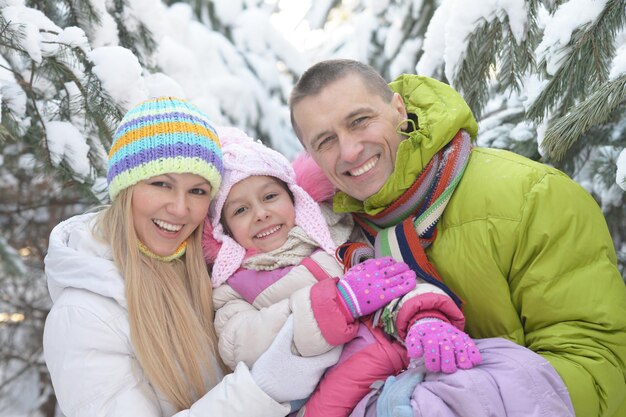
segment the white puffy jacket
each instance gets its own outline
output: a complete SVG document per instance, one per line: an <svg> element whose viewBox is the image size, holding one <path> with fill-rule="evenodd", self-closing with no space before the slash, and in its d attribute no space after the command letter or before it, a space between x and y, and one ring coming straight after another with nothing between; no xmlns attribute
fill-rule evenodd
<svg viewBox="0 0 626 417"><path fill-rule="evenodd" d="M44 356L51 375L56 396L62 411L68 417L118 417L125 416L158 417L165 416L188 417L235 416L260 417L283 416L289 413L289 407L276 402L261 390L252 378L247 367L242 363L189 409L178 412L148 383L136 358L131 342L123 280L111 259L110 248L93 239L90 224L95 214L86 214L74 217L61 223L52 231L45 266L49 289L54 304L47 318L44 333Z"/></svg>

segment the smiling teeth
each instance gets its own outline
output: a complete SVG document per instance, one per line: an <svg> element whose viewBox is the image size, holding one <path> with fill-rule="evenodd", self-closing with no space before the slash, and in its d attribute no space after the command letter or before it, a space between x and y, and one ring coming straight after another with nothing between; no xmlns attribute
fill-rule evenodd
<svg viewBox="0 0 626 417"><path fill-rule="evenodd" d="M254 237L258 238L262 238L274 233L280 229L283 226L279 225L265 232L259 234Z"/></svg>
<svg viewBox="0 0 626 417"><path fill-rule="evenodd" d="M161 220L155 219L153 221L156 225L165 230L173 232L177 232L182 229L183 225L176 225L165 222Z"/></svg>
<svg viewBox="0 0 626 417"><path fill-rule="evenodd" d="M376 165L378 158L369 159L371 160L359 168L357 169L348 171L350 175L354 177L359 176L367 172L373 168Z"/></svg>

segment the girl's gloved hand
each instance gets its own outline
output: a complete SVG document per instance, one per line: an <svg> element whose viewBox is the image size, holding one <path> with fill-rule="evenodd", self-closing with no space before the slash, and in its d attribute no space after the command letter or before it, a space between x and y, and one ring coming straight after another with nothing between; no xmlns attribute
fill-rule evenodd
<svg viewBox="0 0 626 417"><path fill-rule="evenodd" d="M384 306L394 299L402 296L414 289L416 284L416 274L403 262L397 261L390 257L369 259L350 268L337 284L337 290L346 310L355 318L370 314Z"/></svg>
<svg viewBox="0 0 626 417"><path fill-rule="evenodd" d="M458 369L469 369L482 362L481 356L472 339L465 333L447 322L437 319L428 318L417 321L410 329L406 338L406 345L408 357L412 360L423 356L426 370L432 372L454 373Z"/></svg>
<svg viewBox="0 0 626 417"><path fill-rule="evenodd" d="M326 369L337 362L342 350L341 345L325 353L310 357L302 357L293 353L291 349L293 338L293 316L289 316L287 320L270 346L255 362L250 372L257 385L267 394L275 400L280 403L293 401L306 398L312 393Z"/></svg>

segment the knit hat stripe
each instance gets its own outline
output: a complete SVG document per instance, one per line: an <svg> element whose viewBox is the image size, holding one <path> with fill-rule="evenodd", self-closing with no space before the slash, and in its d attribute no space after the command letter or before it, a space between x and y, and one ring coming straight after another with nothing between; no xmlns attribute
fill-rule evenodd
<svg viewBox="0 0 626 417"><path fill-rule="evenodd" d="M128 169L124 170L110 180L109 187L109 192L112 198L120 191L135 184L139 181L167 173L178 173L176 174L191 173L204 177L211 185L211 198L213 198L218 191L221 181L221 170L216 167L214 163L208 162L199 158L191 157L179 157L175 158L156 160Z"/></svg>
<svg viewBox="0 0 626 417"><path fill-rule="evenodd" d="M176 143L157 146L152 148L144 149L139 152L132 154L123 155L118 162L109 166L107 178L110 182L116 176L126 170L130 170L143 164L147 164L153 161L157 161L169 159L176 161L183 161L187 158L197 159L213 165L221 172L223 169L223 164L216 152L201 145L195 145L183 143ZM193 172L193 167L187 167L188 171L175 171L178 172ZM156 173L152 176L161 175L163 171Z"/></svg>
<svg viewBox="0 0 626 417"><path fill-rule="evenodd" d="M213 132L216 137L217 135L207 120L192 114L184 112L169 112L171 113L159 114L137 115L132 115L136 117L119 126L116 133L119 137L134 129L136 129L146 125L156 123L187 122L200 124L212 132Z"/></svg>
<svg viewBox="0 0 626 417"><path fill-rule="evenodd" d="M200 122L200 124L206 127L215 133L211 123L207 116L187 102L178 100L174 103L158 99L146 102L129 111L121 122L116 131L116 136L118 138L128 131L130 126L136 126L135 120L152 117L152 123L167 118L171 119L175 113L180 115L180 119L186 120L193 123ZM145 123L148 125L151 123Z"/></svg>
<svg viewBox="0 0 626 417"><path fill-rule="evenodd" d="M156 149L165 144L172 144L168 134L165 135L157 135L150 137L141 138L128 144L124 149L124 153L115 153L108 161L109 166L116 165L120 160L139 153L148 149ZM206 136L195 134L197 133L189 133L184 144L203 147L208 149L220 156L220 165L222 152L219 144L215 142L207 140Z"/></svg>
<svg viewBox="0 0 626 417"><path fill-rule="evenodd" d="M122 125L132 119L147 116L157 116L175 112L183 113L206 121L210 125L212 126L209 118L203 113L188 103L183 101L177 101L177 108L155 108L155 106L139 106L136 108L129 111L126 116ZM156 100L153 104L158 104L160 100Z"/></svg>
<svg viewBox="0 0 626 417"><path fill-rule="evenodd" d="M121 135L119 135L117 141L113 144L109 153L109 157L122 148L130 143L143 138L158 135L163 135L175 137L181 135L198 134L206 136L215 142L219 142L216 133L200 125L189 122L171 122L169 123L155 123L141 126L137 129L131 130ZM176 140L173 138L168 141Z"/></svg>

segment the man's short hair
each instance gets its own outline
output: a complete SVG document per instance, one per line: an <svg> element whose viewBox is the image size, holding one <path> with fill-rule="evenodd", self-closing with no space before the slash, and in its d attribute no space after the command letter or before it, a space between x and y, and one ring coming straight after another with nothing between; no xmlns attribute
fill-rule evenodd
<svg viewBox="0 0 626 417"><path fill-rule="evenodd" d="M312 66L303 73L295 85L290 96L289 104L291 117L291 123L296 133L301 140L299 130L295 122L293 114L293 110L296 105L305 98L319 94L325 87L349 74L355 74L361 77L369 91L379 96L389 103L393 97L393 92L389 87L387 83L377 71L370 66L355 60L345 59L332 59L319 62Z"/></svg>

